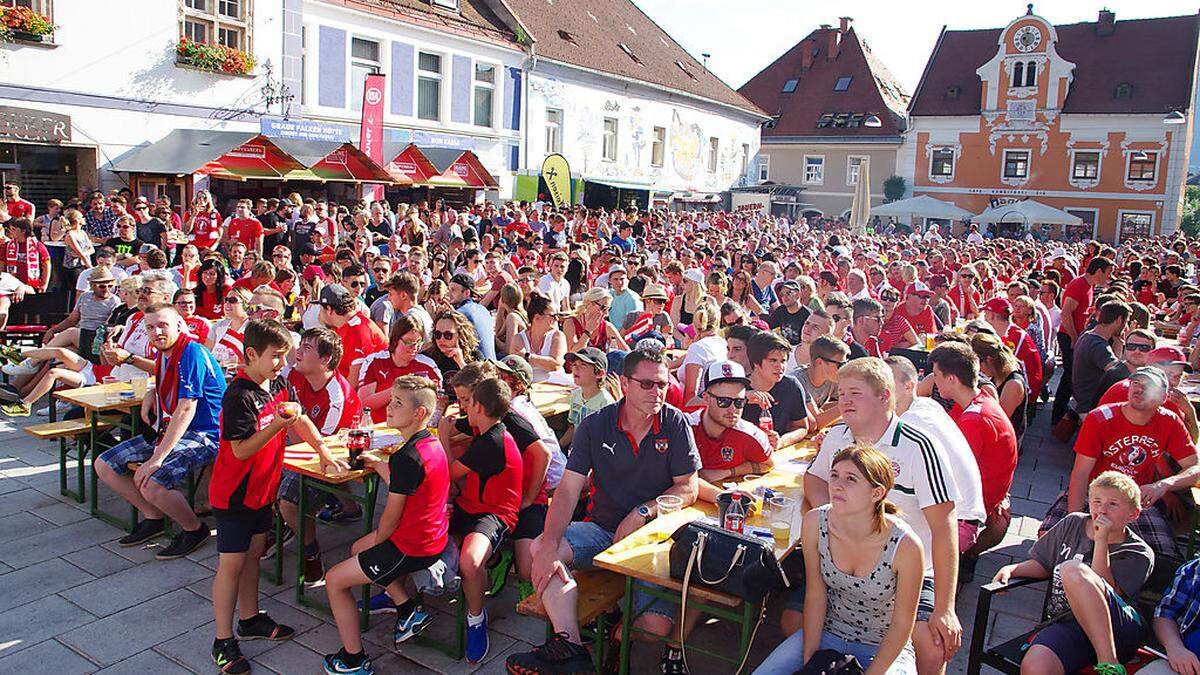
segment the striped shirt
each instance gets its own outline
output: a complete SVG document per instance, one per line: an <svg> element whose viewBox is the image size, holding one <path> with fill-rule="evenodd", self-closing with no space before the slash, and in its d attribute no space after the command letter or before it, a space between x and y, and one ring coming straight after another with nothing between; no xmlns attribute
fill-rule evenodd
<svg viewBox="0 0 1200 675"><path fill-rule="evenodd" d="M1185 636L1192 630L1200 628L1200 557L1179 567L1173 582L1155 610L1155 616L1174 620L1178 625L1181 635Z"/></svg>
<svg viewBox="0 0 1200 675"><path fill-rule="evenodd" d="M888 426L874 447L892 459L895 483L887 498L898 507L904 519L920 538L926 552L932 551L932 534L922 509L943 503L960 501L959 491L947 462L941 455L928 435L893 415ZM839 451L854 444L855 440L851 431L845 424L837 424L830 428L809 470L813 475L828 482L833 458ZM925 570L927 577L933 574L933 556L928 552L925 556Z"/></svg>

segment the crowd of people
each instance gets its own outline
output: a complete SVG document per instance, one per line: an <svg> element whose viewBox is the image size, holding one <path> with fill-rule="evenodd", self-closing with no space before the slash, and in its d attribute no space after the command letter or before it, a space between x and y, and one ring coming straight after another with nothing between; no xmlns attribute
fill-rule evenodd
<svg viewBox="0 0 1200 675"><path fill-rule="evenodd" d="M774 452L808 440L820 446L805 476L799 571L778 618L785 637L755 673L796 673L824 649L855 657L869 673L939 673L963 644L955 600L982 555L1002 542L1012 520L1009 492L1028 428L1044 403L1057 437L1072 441L1076 459L1026 561L1000 569L994 579L1051 578L1050 606L1068 617L1037 633L1024 657L1023 673L1125 673L1122 663L1151 639L1168 655L1161 672L1200 674L1200 563L1182 561L1175 534L1194 509L1186 490L1199 481L1196 413L1183 388L1184 372L1200 365L1199 241L1178 236L1105 245L871 231L750 213L599 209L532 203L338 203L297 195L218 203L201 191L184 208L118 191L36 208L8 184L0 214L0 322L51 317L38 348L0 347L9 381L0 387L3 415L20 418L49 410L53 390L113 381L152 383L138 414L151 432L123 439L95 461L98 478L137 509L140 520L120 544L134 547L176 531L157 558L180 558L205 545L212 531L184 494L184 483L207 466L219 564L212 591L216 625L213 659L224 673L250 672L238 640L287 640L295 633L258 609L258 562L299 532L305 543L302 583L324 582L342 645L323 662L327 673L374 673L360 636L352 587L372 583L381 589L361 602L374 614L394 613L397 645L421 633L434 620L421 598L461 586L467 610L466 660L477 664L488 655L489 564L510 548L524 594L537 593L554 628L545 644L506 659L511 673L592 672L591 657L580 636L573 571L590 569L595 556L657 517L659 496L714 502L729 482L772 470ZM373 532L353 543L349 557L326 570L315 525L298 517L299 479L281 465L285 444L307 443L330 476L349 468L325 446L334 435L379 422L397 433L397 450L367 457L389 491ZM663 640L662 673L687 673L683 642L700 618L646 592L634 597L639 633ZM1157 566L1179 571L1150 622L1132 607ZM567 415L546 419L529 397L542 381L571 388ZM360 520L358 504L313 494L320 522ZM288 525L282 542L268 536L276 510ZM1179 328L1177 345L1155 335L1161 325Z"/></svg>

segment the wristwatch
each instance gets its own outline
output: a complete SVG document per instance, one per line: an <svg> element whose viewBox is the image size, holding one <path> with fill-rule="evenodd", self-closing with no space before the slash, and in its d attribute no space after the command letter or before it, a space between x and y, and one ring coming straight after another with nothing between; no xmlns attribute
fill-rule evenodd
<svg viewBox="0 0 1200 675"><path fill-rule="evenodd" d="M653 515L651 509L644 504L640 504L636 509L637 513L643 517L644 521L648 523L653 519Z"/></svg>

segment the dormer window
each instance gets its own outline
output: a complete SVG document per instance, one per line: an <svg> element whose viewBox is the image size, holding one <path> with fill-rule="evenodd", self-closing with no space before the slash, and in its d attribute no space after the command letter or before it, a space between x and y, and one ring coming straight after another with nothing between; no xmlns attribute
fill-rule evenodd
<svg viewBox="0 0 1200 675"><path fill-rule="evenodd" d="M847 91L849 87L852 80L852 76L843 76L838 79L835 85L833 90L836 92L842 92Z"/></svg>
<svg viewBox="0 0 1200 675"><path fill-rule="evenodd" d="M1133 84L1125 82L1117 85L1114 90L1113 97L1118 100L1127 100L1132 98L1133 88Z"/></svg>
<svg viewBox="0 0 1200 675"><path fill-rule="evenodd" d="M565 30L559 30L558 34L561 39L570 43L577 46L578 44L575 35Z"/></svg>
<svg viewBox="0 0 1200 675"><path fill-rule="evenodd" d="M459 9L459 0L431 0L433 5L457 12Z"/></svg>
<svg viewBox="0 0 1200 675"><path fill-rule="evenodd" d="M790 79L785 82L782 91L784 93L792 93L796 90L798 83L798 79Z"/></svg>
<svg viewBox="0 0 1200 675"><path fill-rule="evenodd" d="M625 43L619 43L619 48L630 57L633 61L639 65L644 65L643 63L632 51Z"/></svg>
<svg viewBox="0 0 1200 675"><path fill-rule="evenodd" d="M946 88L945 98L948 100L957 100L961 93L961 87L955 85L951 85Z"/></svg>
<svg viewBox="0 0 1200 675"><path fill-rule="evenodd" d="M691 80L696 80L696 78L687 68L681 61L677 60L675 63L677 67L687 75Z"/></svg>

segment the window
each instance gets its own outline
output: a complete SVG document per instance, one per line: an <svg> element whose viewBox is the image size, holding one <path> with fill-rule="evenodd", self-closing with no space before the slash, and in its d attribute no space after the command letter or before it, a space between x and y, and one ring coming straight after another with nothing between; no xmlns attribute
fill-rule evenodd
<svg viewBox="0 0 1200 675"><path fill-rule="evenodd" d="M561 39L570 43L577 46L577 43L575 35L565 30L557 30L558 34Z"/></svg>
<svg viewBox="0 0 1200 675"><path fill-rule="evenodd" d="M1024 179L1029 177L1029 164L1030 152L1027 150L1005 150L1004 155L1003 178L1009 178Z"/></svg>
<svg viewBox="0 0 1200 675"><path fill-rule="evenodd" d="M741 150L741 166L739 175L744 177L746 174L749 158L749 153L750 145L743 143Z"/></svg>
<svg viewBox="0 0 1200 675"><path fill-rule="evenodd" d="M602 156L604 160L611 161L616 161L618 149L618 120L615 118L604 118L603 123L603 135Z"/></svg>
<svg viewBox="0 0 1200 675"><path fill-rule="evenodd" d="M1114 89L1113 98L1119 100L1126 100L1132 98L1133 90L1133 84L1126 82L1117 85Z"/></svg>
<svg viewBox="0 0 1200 675"><path fill-rule="evenodd" d="M563 112L561 109L546 108L546 125L545 142L547 154L557 153L561 153L562 149L562 134Z"/></svg>
<svg viewBox="0 0 1200 675"><path fill-rule="evenodd" d="M251 0L179 0L180 23L179 30L180 38L200 43L211 44L218 44L242 51L251 51L250 36L251 24L249 20ZM49 9L49 0L15 0L17 6L44 6ZM0 1L0 5L12 5L12 0Z"/></svg>
<svg viewBox="0 0 1200 675"><path fill-rule="evenodd" d="M796 90L798 83L798 79L790 79L785 82L782 91L784 93L792 93Z"/></svg>
<svg viewBox="0 0 1200 675"><path fill-rule="evenodd" d="M866 161L867 157L857 156L848 156L847 163L846 186L857 186L862 164Z"/></svg>
<svg viewBox="0 0 1200 675"><path fill-rule="evenodd" d="M822 185L824 181L824 156L805 156L804 163L804 183Z"/></svg>
<svg viewBox="0 0 1200 675"><path fill-rule="evenodd" d="M418 52L417 106L418 118L423 120L438 121L441 117L442 56L427 52Z"/></svg>
<svg viewBox="0 0 1200 675"><path fill-rule="evenodd" d="M459 11L459 0L432 0L434 5L447 9L455 11Z"/></svg>
<svg viewBox="0 0 1200 675"><path fill-rule="evenodd" d="M651 166L656 167L662 167L664 163L666 132L666 127L653 127L653 133L651 155Z"/></svg>
<svg viewBox="0 0 1200 675"><path fill-rule="evenodd" d="M760 154L758 158L758 178L759 182L765 182L769 180L770 155Z"/></svg>
<svg viewBox="0 0 1200 675"><path fill-rule="evenodd" d="M951 148L935 148L932 153L930 171L930 175L936 177L952 177L954 173L954 150Z"/></svg>
<svg viewBox="0 0 1200 675"><path fill-rule="evenodd" d="M1100 156L1099 152L1078 152L1074 153L1074 157L1072 169L1072 179L1094 179L1098 178Z"/></svg>
<svg viewBox="0 0 1200 675"><path fill-rule="evenodd" d="M696 80L695 75L684 65L682 61L677 60L675 63L678 68L685 73L688 78L692 80Z"/></svg>
<svg viewBox="0 0 1200 675"><path fill-rule="evenodd" d="M306 102L306 79L307 51L307 31L306 26L301 25L301 44L300 67L300 104L303 106Z"/></svg>
<svg viewBox="0 0 1200 675"><path fill-rule="evenodd" d="M835 85L833 90L836 92L842 92L847 91L849 87L852 80L852 76L843 76L838 79Z"/></svg>
<svg viewBox="0 0 1200 675"><path fill-rule="evenodd" d="M1036 62L1032 61L1027 63L1025 71L1025 87L1032 87L1036 86L1037 72L1038 68Z"/></svg>
<svg viewBox="0 0 1200 675"><path fill-rule="evenodd" d="M38 14L51 18L53 18L52 7L52 0L0 0L0 7L9 7L28 8Z"/></svg>
<svg viewBox="0 0 1200 675"><path fill-rule="evenodd" d="M1151 236L1153 214L1142 212L1126 212L1122 211L1119 215L1118 226L1118 242L1133 238L1146 237Z"/></svg>
<svg viewBox="0 0 1200 675"><path fill-rule="evenodd" d="M1019 61L1014 64L1012 72L1012 87L1019 87L1023 86L1024 80L1024 63Z"/></svg>
<svg viewBox="0 0 1200 675"><path fill-rule="evenodd" d="M349 85L351 89L349 99L353 110L361 110L365 80L368 75L380 72L380 44L376 41L354 37L351 40L351 52Z"/></svg>
<svg viewBox="0 0 1200 675"><path fill-rule="evenodd" d="M1156 179L1156 175L1157 152L1135 152L1130 158L1128 176L1128 181L1149 182L1154 182Z"/></svg>
<svg viewBox="0 0 1200 675"><path fill-rule="evenodd" d="M710 137L708 147L708 173L717 173L719 154L719 139L716 137Z"/></svg>
<svg viewBox="0 0 1200 675"><path fill-rule="evenodd" d="M497 68L493 65L480 63L476 63L474 73L474 105L473 118L475 126L493 127L493 106Z"/></svg>

